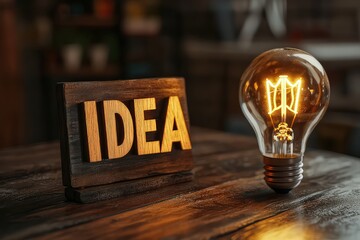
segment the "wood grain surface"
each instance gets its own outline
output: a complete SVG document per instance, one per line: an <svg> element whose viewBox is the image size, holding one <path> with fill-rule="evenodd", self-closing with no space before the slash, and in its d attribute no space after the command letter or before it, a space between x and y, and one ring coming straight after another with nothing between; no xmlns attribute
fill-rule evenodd
<svg viewBox="0 0 360 240"><path fill-rule="evenodd" d="M287 195L276 194L264 184L261 157L254 138L231 135L193 127L191 132L195 165L193 181L166 187L155 190L90 204L78 204L65 201L61 179L59 146L57 142L34 145L0 151L0 239L26 239L30 238L49 239L206 239L213 238L228 239L360 239L360 159L323 151L312 151L305 154L304 165L304 178L300 186Z"/></svg>

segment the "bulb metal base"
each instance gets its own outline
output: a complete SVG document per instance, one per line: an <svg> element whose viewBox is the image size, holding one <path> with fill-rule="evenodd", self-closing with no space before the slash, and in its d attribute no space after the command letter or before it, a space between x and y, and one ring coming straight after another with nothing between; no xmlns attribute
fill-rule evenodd
<svg viewBox="0 0 360 240"><path fill-rule="evenodd" d="M273 189L277 193L286 194L299 185L303 177L302 172L303 174L303 160L302 156L295 155L288 157L272 157L264 156L263 159L265 172L264 173L265 176L264 179L269 187Z"/></svg>

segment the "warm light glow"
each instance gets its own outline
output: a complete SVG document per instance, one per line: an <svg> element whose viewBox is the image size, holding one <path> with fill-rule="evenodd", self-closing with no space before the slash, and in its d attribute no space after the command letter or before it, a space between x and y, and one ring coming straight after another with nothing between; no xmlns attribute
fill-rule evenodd
<svg viewBox="0 0 360 240"><path fill-rule="evenodd" d="M278 81L274 84L268 79L266 79L266 89L268 100L268 110L269 108L268 114L271 115L277 110L281 110L282 121L286 123L286 111L288 110L296 114L298 113L298 109L300 94L301 83L301 79L298 79L294 84L289 80L287 75L280 75ZM280 93L280 100L281 98L280 104L277 104L278 90ZM287 98L288 94L291 94L291 101L288 105Z"/></svg>
<svg viewBox="0 0 360 240"><path fill-rule="evenodd" d="M278 193L286 193L300 184L302 177L302 163L308 137L326 111L330 97L330 85L325 71L319 62L310 54L298 49L288 47L269 50L256 57L242 75L239 88L239 98L242 111L254 130L256 135L265 166L264 178L268 186Z"/></svg>

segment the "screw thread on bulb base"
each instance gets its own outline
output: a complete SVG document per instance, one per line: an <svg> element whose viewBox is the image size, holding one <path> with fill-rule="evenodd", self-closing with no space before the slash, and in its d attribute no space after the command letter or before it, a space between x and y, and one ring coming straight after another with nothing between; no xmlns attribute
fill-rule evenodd
<svg viewBox="0 0 360 240"><path fill-rule="evenodd" d="M263 158L264 166L264 170L265 168L264 175L265 175L264 179L269 187L273 189L276 193L280 193L285 194L291 191L291 190L299 185L303 177L302 172L303 174L303 168L302 170L303 165L302 160L303 160L302 156L295 155L288 157L282 157L280 158L264 156Z"/></svg>

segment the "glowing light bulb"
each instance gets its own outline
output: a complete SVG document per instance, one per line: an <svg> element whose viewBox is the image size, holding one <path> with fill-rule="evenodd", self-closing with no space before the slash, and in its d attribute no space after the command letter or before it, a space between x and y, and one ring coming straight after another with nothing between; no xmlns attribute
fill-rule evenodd
<svg viewBox="0 0 360 240"><path fill-rule="evenodd" d="M255 58L242 75L240 83L239 96L241 109L253 128L257 137L259 148L263 156L266 184L279 193L287 193L292 189L299 185L303 177L302 174L303 158L308 137L327 109L330 96L330 85L325 71L319 62L307 52L292 48L280 48L265 52Z"/></svg>

